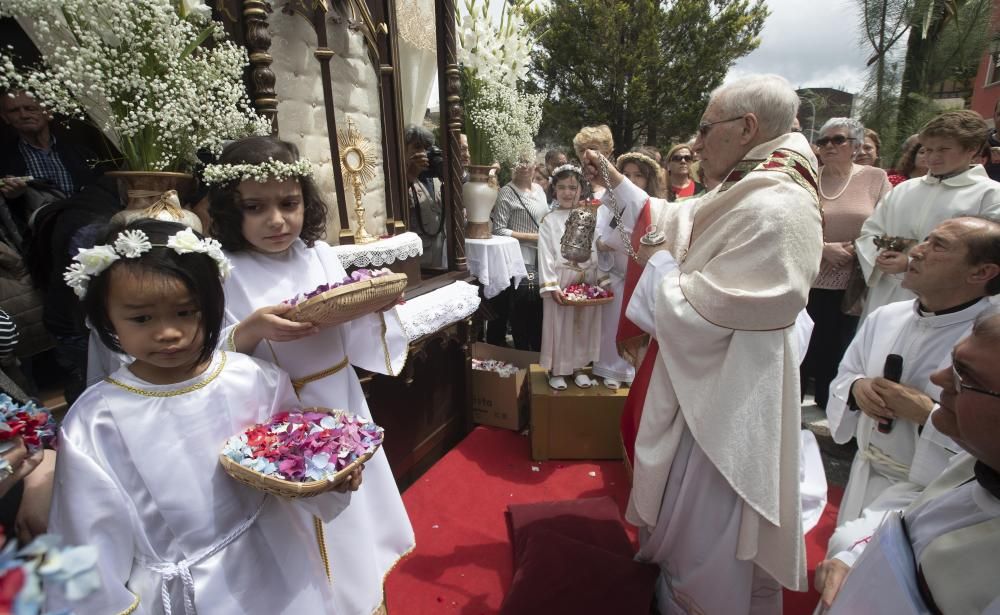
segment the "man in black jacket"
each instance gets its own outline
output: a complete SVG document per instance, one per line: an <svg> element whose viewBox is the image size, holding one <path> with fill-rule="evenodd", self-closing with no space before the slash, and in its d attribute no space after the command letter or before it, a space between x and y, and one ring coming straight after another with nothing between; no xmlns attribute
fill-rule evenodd
<svg viewBox="0 0 1000 615"><path fill-rule="evenodd" d="M36 188L50 193L56 197L66 197L78 192L82 187L93 182L95 175L91 165L96 156L88 149L56 139L50 129L51 117L30 94L17 90L0 93L0 118L15 133L15 138L4 143L0 151L0 194L7 202L14 220L23 232L37 204L30 197L30 188Z"/></svg>

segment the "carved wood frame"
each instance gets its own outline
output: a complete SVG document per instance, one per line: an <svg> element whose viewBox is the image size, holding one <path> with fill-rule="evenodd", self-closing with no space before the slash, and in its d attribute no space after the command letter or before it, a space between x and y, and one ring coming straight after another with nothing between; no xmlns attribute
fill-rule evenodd
<svg viewBox="0 0 1000 615"><path fill-rule="evenodd" d="M332 0L344 5L360 15L373 64L378 70L381 113L383 169L385 176L387 233L394 234L405 232L409 226L409 208L405 175L405 151L401 110L398 47L394 0ZM443 154L446 176L442 182L442 194L448 226L449 271L466 271L462 183L464 172L460 161L458 135L464 126L455 36L455 0L435 0L437 28L438 65ZM250 63L247 73L247 88L255 108L271 119L277 132L277 103L280 86L270 66L273 60L269 52L271 40L267 24L273 5L265 0L216 0L214 11L232 37L247 47ZM319 28L328 8L327 0L284 0L282 8L290 7L308 18L306 10L313 10L311 19L317 31L318 48L316 52L324 77L324 88L331 87L328 76L330 52L325 43L325 28ZM341 228L340 242L353 241L348 220L344 183L339 164L333 164ZM335 131L331 131L330 141L331 153L339 160ZM334 127L336 122L328 117L328 127ZM328 107L327 116L333 116L334 110Z"/></svg>

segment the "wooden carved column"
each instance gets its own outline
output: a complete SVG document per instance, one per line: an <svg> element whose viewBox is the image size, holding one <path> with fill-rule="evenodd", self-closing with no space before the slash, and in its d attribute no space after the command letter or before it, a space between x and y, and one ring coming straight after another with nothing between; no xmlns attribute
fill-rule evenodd
<svg viewBox="0 0 1000 615"><path fill-rule="evenodd" d="M375 0L369 2L373 19L381 33L378 37L378 47L379 95L381 114L383 168L385 178L386 206L386 232L391 235L401 234L407 230L406 212L408 208L403 135L403 120L400 102L401 84L399 73L398 32L394 0Z"/></svg>
<svg viewBox="0 0 1000 615"><path fill-rule="evenodd" d="M249 90L255 110L270 120L274 134L277 134L277 99L275 91L276 78L270 67L273 59L269 52L271 41L267 18L271 7L265 0L242 0L243 12L244 41L250 60Z"/></svg>
<svg viewBox="0 0 1000 615"><path fill-rule="evenodd" d="M463 115L459 67L457 63L455 5L454 0L435 0L437 28L437 53L441 117L442 146L447 173L442 184L443 197L448 217L448 233L449 269L463 271L467 270L465 254L465 218L462 194L464 169L461 164L459 135L463 127Z"/></svg>

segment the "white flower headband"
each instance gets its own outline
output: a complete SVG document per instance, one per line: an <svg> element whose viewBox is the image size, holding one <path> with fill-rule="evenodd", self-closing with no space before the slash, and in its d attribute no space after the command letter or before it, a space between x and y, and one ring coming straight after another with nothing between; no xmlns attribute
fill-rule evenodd
<svg viewBox="0 0 1000 615"><path fill-rule="evenodd" d="M582 178L583 174L581 168L576 166L572 164L567 163L556 168L552 171L550 178L550 182L555 182L555 177L562 172L571 171L577 175Z"/></svg>
<svg viewBox="0 0 1000 615"><path fill-rule="evenodd" d="M285 180L294 177L310 177L313 173L313 165L309 160L300 159L290 163L269 159L261 164L209 164L205 166L202 176L202 181L207 184L223 184L236 180L244 181L249 180L265 182L271 179Z"/></svg>
<svg viewBox="0 0 1000 615"><path fill-rule="evenodd" d="M124 231L118 235L113 245L101 245L88 249L80 249L77 255L72 258L77 262L70 265L64 273L64 279L80 299L85 298L90 279L104 271L120 258L136 258L156 247L168 247L178 254L195 253L206 254L215 261L221 278L225 279L232 269L232 265L222 250L222 246L217 240L209 238L199 238L192 229L186 228L168 238L166 244L152 244L147 236L143 231L135 229Z"/></svg>

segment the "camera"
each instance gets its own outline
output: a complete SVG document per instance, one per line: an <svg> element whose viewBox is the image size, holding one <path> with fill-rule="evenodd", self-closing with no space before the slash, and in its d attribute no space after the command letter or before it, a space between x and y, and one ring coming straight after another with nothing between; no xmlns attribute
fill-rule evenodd
<svg viewBox="0 0 1000 615"><path fill-rule="evenodd" d="M431 145L426 151L429 164L428 168L424 173L429 176L442 180L444 179L444 159L442 149L436 145Z"/></svg>

